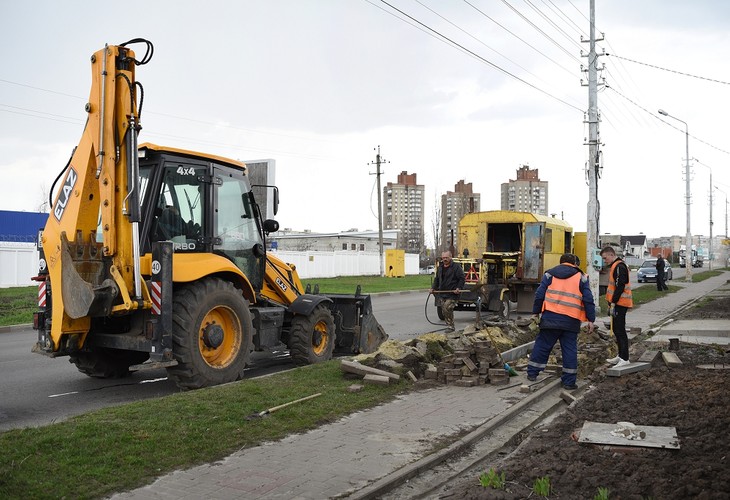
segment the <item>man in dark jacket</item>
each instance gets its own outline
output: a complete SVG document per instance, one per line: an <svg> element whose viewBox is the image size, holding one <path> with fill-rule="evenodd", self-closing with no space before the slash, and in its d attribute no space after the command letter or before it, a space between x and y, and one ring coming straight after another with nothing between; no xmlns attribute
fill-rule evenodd
<svg viewBox="0 0 730 500"><path fill-rule="evenodd" d="M441 263L438 267L431 291L432 293L436 292L436 297L437 304L441 301L441 306L444 319L447 325L447 332L452 332L455 330L453 313L456 303L459 298L459 294L465 283L465 276L462 267L457 264L453 264L451 251L444 251L441 257Z"/></svg>
<svg viewBox="0 0 730 500"><path fill-rule="evenodd" d="M657 290L660 291L668 290L668 287L665 282L665 269L666 265L664 260L661 254L659 254L657 260L656 264L657 274Z"/></svg>
<svg viewBox="0 0 730 500"><path fill-rule="evenodd" d="M528 380L534 381L539 373L546 368L549 355L556 342L560 342L562 354L562 386L569 390L577 389L576 381L578 364L577 349L577 339L583 321L587 321L591 333L595 319L595 305L587 276L577 267L578 259L574 254L563 254L560 259L560 264L546 272L536 292L533 307L533 315L541 314L539 325L540 329L531 354L527 369Z"/></svg>

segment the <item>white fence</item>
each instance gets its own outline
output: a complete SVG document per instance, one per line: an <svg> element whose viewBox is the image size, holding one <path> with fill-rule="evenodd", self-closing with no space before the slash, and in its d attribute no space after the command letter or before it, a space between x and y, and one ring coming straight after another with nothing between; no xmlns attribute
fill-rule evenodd
<svg viewBox="0 0 730 500"><path fill-rule="evenodd" d="M313 278L324 278L344 276L380 275L380 261L378 252L355 252L347 251L319 252L275 251L275 255L282 260L295 265L300 278L306 279ZM419 255L405 253L405 275L418 274L419 270Z"/></svg>
<svg viewBox="0 0 730 500"><path fill-rule="evenodd" d="M378 252L352 252L348 251L318 252L276 251L275 254L284 261L295 265L301 278L322 278L342 276L378 275L380 271L380 261ZM38 253L34 243L16 243L2 242L0 246L0 288L36 285L30 278L38 274ZM405 254L405 274L419 274L419 256L415 254Z"/></svg>
<svg viewBox="0 0 730 500"><path fill-rule="evenodd" d="M33 286L38 284L30 279L38 274L39 258L35 243L22 243L2 242L0 245L0 288L24 286Z"/></svg>

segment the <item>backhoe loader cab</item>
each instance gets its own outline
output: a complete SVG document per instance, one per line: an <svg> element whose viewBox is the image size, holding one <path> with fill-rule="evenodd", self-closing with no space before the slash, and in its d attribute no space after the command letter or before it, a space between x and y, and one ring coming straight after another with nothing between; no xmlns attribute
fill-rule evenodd
<svg viewBox="0 0 730 500"><path fill-rule="evenodd" d="M135 66L148 62L152 53L151 43L137 39L118 46L108 46L92 55L92 89L86 110L89 115L80 143L57 179L61 180L39 247L43 266L39 272L39 311L33 316L39 339L32 350L51 357L68 356L81 372L94 377L119 377L145 367L164 367L181 388L197 388L241 379L251 350L266 350L286 343L296 364L314 363L330 359L334 352L353 353L372 352L388 337L373 316L370 296L361 294L328 296L304 291L295 267L266 252L265 236L279 228L275 220L263 220L243 163L218 156L136 142L140 128L136 97ZM140 62L126 44L147 43L148 51ZM279 196L275 186L264 186L273 189L275 207Z"/></svg>

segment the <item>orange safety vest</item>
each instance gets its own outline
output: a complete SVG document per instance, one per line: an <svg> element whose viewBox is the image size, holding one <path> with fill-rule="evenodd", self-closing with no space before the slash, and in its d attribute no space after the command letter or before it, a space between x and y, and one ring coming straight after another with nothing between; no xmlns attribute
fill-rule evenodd
<svg viewBox="0 0 730 500"><path fill-rule="evenodd" d="M551 283L547 288L541 311L549 311L567 316L584 321L588 321L583 302L583 297L580 288L580 283L583 278L583 274L579 272L569 278L561 279L553 276ZM571 265L565 263L561 265Z"/></svg>
<svg viewBox="0 0 730 500"><path fill-rule="evenodd" d="M613 303L613 297L615 290L615 275L617 264L624 262L616 258L609 271L609 280L606 295L606 299L609 303ZM626 282L621 296L617 302L617 305L629 308L633 307L632 291L631 290L630 282Z"/></svg>

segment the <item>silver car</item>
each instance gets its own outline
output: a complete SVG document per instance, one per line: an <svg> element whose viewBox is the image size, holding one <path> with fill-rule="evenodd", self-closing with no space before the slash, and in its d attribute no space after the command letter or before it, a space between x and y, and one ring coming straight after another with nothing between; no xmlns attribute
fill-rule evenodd
<svg viewBox="0 0 730 500"><path fill-rule="evenodd" d="M648 282L656 282L657 271L656 266L657 258L652 258L644 261L637 272L637 280L639 283ZM665 281L673 280L673 272L670 263L665 258L665 267L664 271L665 275Z"/></svg>

